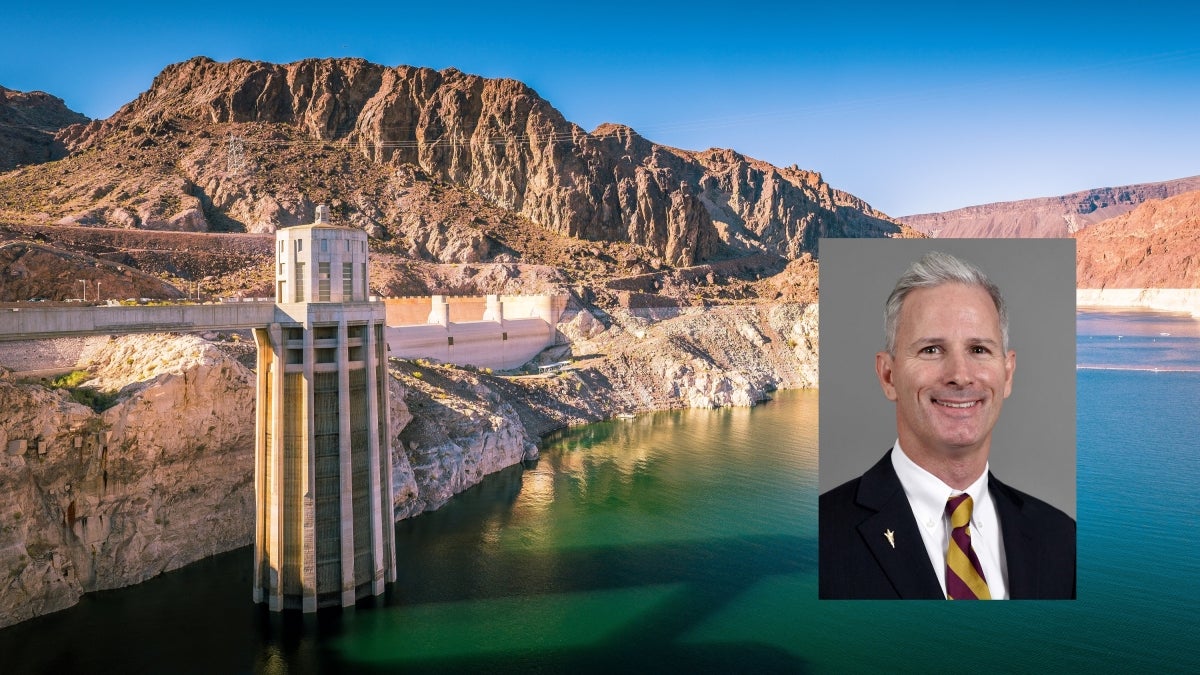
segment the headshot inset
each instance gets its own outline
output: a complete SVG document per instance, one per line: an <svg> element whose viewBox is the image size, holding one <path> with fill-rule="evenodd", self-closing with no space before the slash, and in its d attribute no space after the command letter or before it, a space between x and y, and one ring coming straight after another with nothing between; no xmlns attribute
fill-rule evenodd
<svg viewBox="0 0 1200 675"><path fill-rule="evenodd" d="M1067 599L1076 598L1075 451L1075 246L1070 239L996 239L942 240L822 239L820 243L820 407L819 596L824 599Z"/></svg>

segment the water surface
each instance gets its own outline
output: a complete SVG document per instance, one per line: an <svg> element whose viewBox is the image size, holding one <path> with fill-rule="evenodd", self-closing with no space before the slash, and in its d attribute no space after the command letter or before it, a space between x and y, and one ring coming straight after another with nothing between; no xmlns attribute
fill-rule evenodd
<svg viewBox="0 0 1200 675"><path fill-rule="evenodd" d="M775 402L753 409L675 412L587 426L547 442L537 465L502 471L443 507L397 525L400 579L377 603L306 617L272 615L250 603L250 550L233 551L128 589L89 595L75 608L0 631L0 672L265 672L278 673L343 672L943 672L965 666L947 645L946 626L969 626L970 670L1014 672L1199 672L1200 563L1190 532L1200 513L1194 492L1199 480L1200 328L1191 317L1153 313L1080 312L1077 382L1079 597L1077 601L980 603L821 601L816 599L816 392L783 392Z"/></svg>

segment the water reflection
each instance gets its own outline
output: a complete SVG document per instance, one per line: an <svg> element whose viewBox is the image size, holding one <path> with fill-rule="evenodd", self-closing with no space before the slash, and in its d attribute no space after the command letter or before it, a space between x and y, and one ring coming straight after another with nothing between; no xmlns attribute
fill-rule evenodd
<svg viewBox="0 0 1200 675"><path fill-rule="evenodd" d="M1200 320L1187 314L1144 311L1082 311L1077 314L1077 367L1081 369L1114 370L1139 370L1165 372L1200 372Z"/></svg>
<svg viewBox="0 0 1200 675"><path fill-rule="evenodd" d="M815 550L816 392L787 392L780 401L754 410L674 412L583 428L545 445L540 461L500 471L435 511L397 524L398 583L351 610L324 610L315 615L273 614L250 602L250 548L211 558L131 588L86 595L80 606L0 631L0 673L83 672L395 672L399 668L431 672L608 672L629 670L709 672L803 670L806 664L796 651L762 639L728 637L746 626L746 612L782 629L756 606L763 601L796 605L811 597Z"/></svg>

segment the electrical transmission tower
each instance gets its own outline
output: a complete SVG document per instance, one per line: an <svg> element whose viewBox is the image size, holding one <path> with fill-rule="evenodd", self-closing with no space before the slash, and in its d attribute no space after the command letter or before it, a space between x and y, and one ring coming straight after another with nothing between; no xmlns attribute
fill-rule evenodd
<svg viewBox="0 0 1200 675"><path fill-rule="evenodd" d="M239 135L235 135L231 132L228 138L227 145L227 173L231 175L235 175L241 172L245 169L244 139Z"/></svg>

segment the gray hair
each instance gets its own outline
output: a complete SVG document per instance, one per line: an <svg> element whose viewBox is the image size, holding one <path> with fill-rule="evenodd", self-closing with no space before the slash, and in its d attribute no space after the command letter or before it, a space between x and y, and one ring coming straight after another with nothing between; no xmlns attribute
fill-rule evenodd
<svg viewBox="0 0 1200 675"><path fill-rule="evenodd" d="M919 260L913 263L898 280L885 305L885 350L894 356L895 342L901 308L906 297L913 289L934 287L947 283L958 283L982 288L988 292L998 313L1004 351L1008 352L1009 332L1007 307L998 287L976 266L946 253L931 250Z"/></svg>

